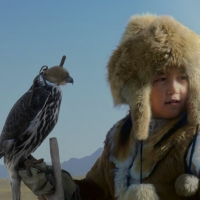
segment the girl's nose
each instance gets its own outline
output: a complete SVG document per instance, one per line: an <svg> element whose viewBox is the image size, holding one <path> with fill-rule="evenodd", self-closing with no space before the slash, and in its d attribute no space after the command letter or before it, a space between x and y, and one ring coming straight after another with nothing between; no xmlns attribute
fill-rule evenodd
<svg viewBox="0 0 200 200"><path fill-rule="evenodd" d="M167 93L167 94L171 95L169 94L177 94L178 92L178 87L176 81L171 81L173 82L170 82L168 86Z"/></svg>
<svg viewBox="0 0 200 200"><path fill-rule="evenodd" d="M167 92L168 95L173 94L177 94L178 92L177 91L169 90Z"/></svg>

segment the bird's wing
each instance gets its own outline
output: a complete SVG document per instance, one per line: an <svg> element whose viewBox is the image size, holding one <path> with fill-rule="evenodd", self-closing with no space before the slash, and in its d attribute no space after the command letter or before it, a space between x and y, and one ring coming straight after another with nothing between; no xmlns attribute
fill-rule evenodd
<svg viewBox="0 0 200 200"><path fill-rule="evenodd" d="M19 138L28 127L33 120L41 111L44 107L48 99L49 95L49 91L45 89L45 86L42 86L34 88L34 92L32 98L31 97L32 93L32 88L21 97L15 104L11 110L6 120L0 139L0 153L1 151L1 146L7 141L14 140L17 138ZM29 106L30 97L31 99L31 104Z"/></svg>

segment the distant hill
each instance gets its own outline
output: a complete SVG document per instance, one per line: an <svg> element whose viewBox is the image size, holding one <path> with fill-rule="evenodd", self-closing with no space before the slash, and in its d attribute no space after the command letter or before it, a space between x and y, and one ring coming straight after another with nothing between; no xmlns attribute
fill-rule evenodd
<svg viewBox="0 0 200 200"><path fill-rule="evenodd" d="M103 148L98 148L94 153L89 156L84 157L79 159L77 158L72 158L67 161L66 161L61 164L61 168L68 171L72 176L82 176L86 175L86 174L90 169L93 165L99 156L101 155ZM8 176L8 174L6 169L4 165L0 165L0 178L7 178Z"/></svg>
<svg viewBox="0 0 200 200"><path fill-rule="evenodd" d="M91 168L97 159L101 154L103 150L103 148L98 148L94 153L89 156L84 157L79 159L75 158L72 158L67 161L66 161L61 164L61 168L67 171L73 176L82 176L86 175L86 174Z"/></svg>

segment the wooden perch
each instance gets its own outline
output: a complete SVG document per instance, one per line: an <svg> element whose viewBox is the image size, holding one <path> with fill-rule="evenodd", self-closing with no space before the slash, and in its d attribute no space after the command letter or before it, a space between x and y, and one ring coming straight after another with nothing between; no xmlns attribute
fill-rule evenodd
<svg viewBox="0 0 200 200"><path fill-rule="evenodd" d="M62 181L62 174L60 162L59 152L57 139L55 138L50 138L50 151L51 155L52 165L55 181L56 181L55 185L55 193L51 195L45 195L45 198L48 200L64 200L63 184Z"/></svg>

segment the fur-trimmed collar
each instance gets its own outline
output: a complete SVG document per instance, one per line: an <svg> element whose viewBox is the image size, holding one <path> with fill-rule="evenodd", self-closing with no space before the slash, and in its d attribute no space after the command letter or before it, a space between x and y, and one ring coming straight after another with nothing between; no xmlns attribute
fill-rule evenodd
<svg viewBox="0 0 200 200"><path fill-rule="evenodd" d="M127 189L127 177L130 176L130 183L139 183L140 175L140 154L137 149L138 149L139 143L126 132L122 132L126 130L130 132L130 120L129 115L127 117L117 122L108 134L109 138L110 147L110 161L115 164L115 196L120 197ZM142 162L143 170L143 179L149 176L156 165L158 161L164 158L167 153L178 143L184 140L186 131L187 130L194 127L188 125L182 126L184 123L182 124L181 132L176 130L172 134L167 137L166 136L175 126L183 120L184 116L178 118L167 122L161 127L152 133L146 141L144 141L143 150L143 164Z"/></svg>

